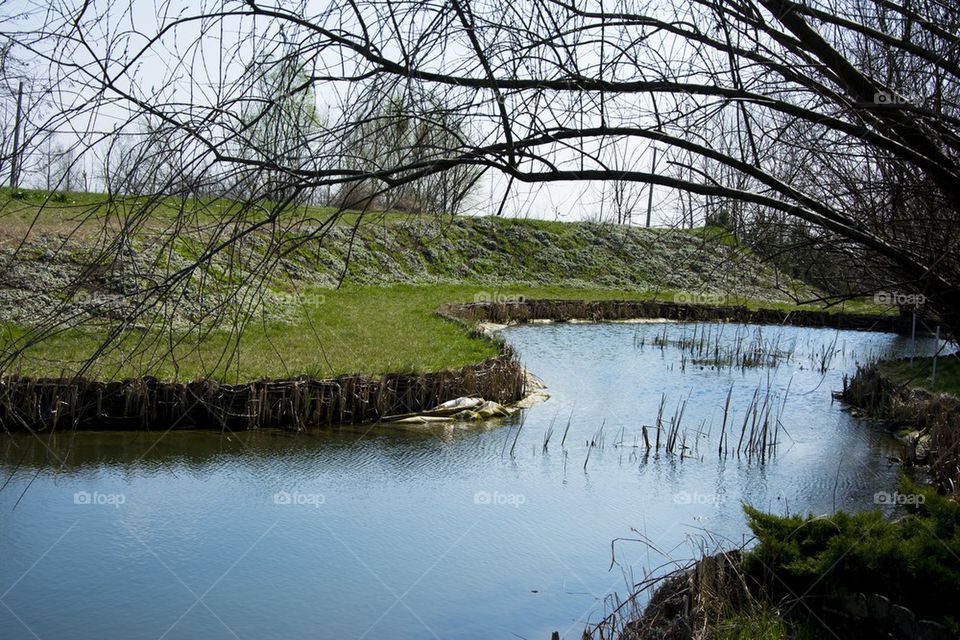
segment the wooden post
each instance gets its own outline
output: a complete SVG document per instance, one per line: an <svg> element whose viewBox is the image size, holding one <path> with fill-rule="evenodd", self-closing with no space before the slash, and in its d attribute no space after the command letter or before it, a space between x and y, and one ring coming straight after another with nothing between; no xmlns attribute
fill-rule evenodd
<svg viewBox="0 0 960 640"><path fill-rule="evenodd" d="M20 135L22 116L23 81L21 79L18 85L18 92L15 118L11 159L10 180L10 187L13 191L18 188L20 165L22 162L20 146Z"/></svg>

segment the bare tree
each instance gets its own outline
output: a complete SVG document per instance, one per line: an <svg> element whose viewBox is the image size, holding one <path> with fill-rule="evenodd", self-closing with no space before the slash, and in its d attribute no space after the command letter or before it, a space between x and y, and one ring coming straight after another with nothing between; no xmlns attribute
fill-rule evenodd
<svg viewBox="0 0 960 640"><path fill-rule="evenodd" d="M646 194L644 190L635 182L623 180L615 180L610 182L607 188L608 200L610 204L612 220L615 224L628 225L633 223L634 214L638 212Z"/></svg>
<svg viewBox="0 0 960 640"><path fill-rule="evenodd" d="M198 181L229 194L236 184L250 185L237 207L265 207L262 219L226 216L197 259L197 266L266 225L294 230L305 220L292 205L312 191L369 189L368 196L386 199L463 169L500 172L516 183L603 181L643 184L683 192L687 211L729 210L737 225L749 217L777 215L800 223L807 239L833 249L833 256L867 265L873 278L865 289L849 289L843 296L888 286L920 292L953 336L960 330L960 219L960 111L960 7L935 0L917 0L905 5L878 0L620 1L612 9L554 0L480 4L462 0L439 3L406 0L294 6L250 0L246 3L206 5L129 30L103 30L115 15L91 4L44 14L43 27L28 32L6 31L2 36L39 59L50 60L60 83L78 97L59 111L62 124L106 108L123 111L130 120L146 116L182 135L175 150ZM324 126L281 139L282 147L259 146L250 136L250 72L261 78L279 77L292 57L309 62L288 94L313 91L333 105ZM662 150L667 170L613 166L608 158L621 145ZM413 133L425 122L449 134L431 141L423 154L389 136L406 117ZM176 271L151 290L147 300L159 300L188 274ZM384 86L393 95L431 99L403 101L394 115L384 117ZM146 61L165 61L160 79L146 83L139 75ZM329 224L298 234L304 242L321 239ZM383 147L385 140L393 150L371 157L350 149ZM291 247L278 242L275 259Z"/></svg>
<svg viewBox="0 0 960 640"><path fill-rule="evenodd" d="M373 83L359 101L360 108L351 116L350 132L345 141L344 160L360 171L372 174L395 167L413 164L428 165L434 157L446 157L454 150L466 151L472 144L460 118L436 95L405 90ZM457 214L475 191L482 170L465 162L441 172L430 173L406 183L392 186L388 182L375 179L365 181L361 187L351 184L341 190L341 201L352 207L365 204L382 209L434 214Z"/></svg>

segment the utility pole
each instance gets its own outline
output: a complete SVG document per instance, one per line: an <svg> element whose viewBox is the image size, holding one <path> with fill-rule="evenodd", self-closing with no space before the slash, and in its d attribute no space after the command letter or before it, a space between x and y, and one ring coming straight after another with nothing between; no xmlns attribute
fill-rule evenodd
<svg viewBox="0 0 960 640"><path fill-rule="evenodd" d="M21 162L20 135L22 114L23 80L19 80L18 91L12 151L10 175L10 187L12 190L18 188L20 166Z"/></svg>
<svg viewBox="0 0 960 640"><path fill-rule="evenodd" d="M647 185L649 190L648 195L648 199L646 221L646 226L648 229L651 225L652 204L653 194L653 184L651 183ZM657 148L654 146L650 173L652 174L656 171L657 155Z"/></svg>

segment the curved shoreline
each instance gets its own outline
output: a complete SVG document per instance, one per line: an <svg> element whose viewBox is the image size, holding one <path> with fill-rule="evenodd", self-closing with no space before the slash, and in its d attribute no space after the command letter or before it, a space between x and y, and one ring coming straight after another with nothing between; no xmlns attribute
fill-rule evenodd
<svg viewBox="0 0 960 640"><path fill-rule="evenodd" d="M845 378L843 390L833 394L857 415L867 420L878 421L893 434L898 427L908 427L908 434L895 436L906 446L906 459L898 461L914 480L955 498L958 474L956 426L960 420L960 400L956 396L898 383L873 365L859 367L853 378ZM743 552L742 548L702 557L662 578L645 583L644 589L631 594L630 601L648 589L652 593L648 604L610 636L622 640L654 640L666 637L693 637L693 629L716 629L723 619L721 607L743 610L742 603L753 601L764 592L765 584L757 583L753 588L758 593L730 597L729 583L702 585L702 576L707 575L713 583L724 574L716 570L718 564L736 569ZM879 588L864 592L837 591L830 597L812 601L818 619L845 627L848 638L894 637L945 640L959 637L940 622L924 618L903 604L893 600ZM612 616L600 623L609 625L618 621Z"/></svg>
<svg viewBox="0 0 960 640"><path fill-rule="evenodd" d="M603 300L595 301L556 299L532 299L523 301L459 303L444 304L436 311L439 315L472 324L486 323L504 325L516 323L563 322L619 322L670 321L729 322L749 324L771 324L871 331L910 334L912 318L903 316L861 314L801 309L785 310L766 308L751 309L744 306L720 305L698 305L674 302L622 300Z"/></svg>
<svg viewBox="0 0 960 640"><path fill-rule="evenodd" d="M903 331L908 322L901 317L800 310L787 311L726 306L704 306L652 301L544 300L513 302L452 303L441 305L436 314L462 325L475 338L495 341L500 355L457 369L415 374L394 373L381 376L347 375L326 379L302 377L277 380L263 379L237 384L223 384L208 379L184 383L145 378L108 382L79 378L43 378L8 375L0 378L0 428L9 432L49 432L59 429L85 429L89 430L212 429L240 430L266 427L293 429L374 422L385 416L426 411L461 396L477 396L506 405L530 406L545 399L543 382L535 385L511 348L495 332L507 324L541 321L571 322L718 321L843 328L880 331Z"/></svg>

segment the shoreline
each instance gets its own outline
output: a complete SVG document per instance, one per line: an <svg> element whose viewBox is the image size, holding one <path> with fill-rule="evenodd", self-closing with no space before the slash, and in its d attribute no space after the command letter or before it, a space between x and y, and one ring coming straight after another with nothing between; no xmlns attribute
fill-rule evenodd
<svg viewBox="0 0 960 640"><path fill-rule="evenodd" d="M860 366L852 378L844 381L844 389L835 395L861 417L874 422L892 434L905 446L906 456L901 465L924 483L957 497L960 485L960 457L957 453L960 441L956 425L960 424L960 399L949 393L935 392L905 383L899 383L891 376L884 373L875 365Z"/></svg>
<svg viewBox="0 0 960 640"><path fill-rule="evenodd" d="M738 305L702 305L652 300L596 300L532 299L519 301L494 302L454 303L443 304L437 311L438 315L474 325L507 326L514 324L583 323L613 322L620 323L695 322L721 322L799 326L885 332L909 335L911 328L911 318L906 316L881 315L802 309L750 308Z"/></svg>
<svg viewBox="0 0 960 640"><path fill-rule="evenodd" d="M447 303L434 313L463 326L471 337L495 342L499 355L458 369L409 374L397 373L379 376L345 375L321 380L303 376L286 379L260 379L238 384L222 384L209 379L186 382L161 381L154 378L134 378L113 382L76 378L4 376L0 379L0 427L9 432L50 432L57 429L104 430L306 428L376 422L385 416L428 411L445 402L465 396L474 396L521 409L546 400L545 385L523 367L515 353L497 333L508 325L537 322L614 322L627 323L701 321L782 324L884 331L902 330L905 321L899 317L773 309L750 310L745 307L713 306L649 301L530 300L519 302Z"/></svg>
<svg viewBox="0 0 960 640"><path fill-rule="evenodd" d="M303 429L308 427L376 422L383 416L424 411L461 396L477 396L503 404L512 404L526 396L527 374L509 348L496 357L460 369L418 374L395 374L378 377L344 376L328 379L295 378L284 380L258 380L243 384L220 384L209 380L181 383L142 378L108 383L89 380L11 377L0 380L0 425L4 430L48 433L58 429L87 430L221 429L240 430L263 428Z"/></svg>

